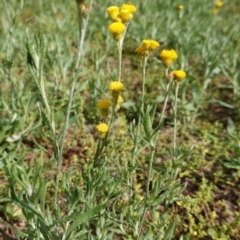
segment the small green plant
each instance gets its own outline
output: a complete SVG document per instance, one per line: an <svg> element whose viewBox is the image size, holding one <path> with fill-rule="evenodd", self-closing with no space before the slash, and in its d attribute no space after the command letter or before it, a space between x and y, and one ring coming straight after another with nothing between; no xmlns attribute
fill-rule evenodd
<svg viewBox="0 0 240 240"><path fill-rule="evenodd" d="M4 1L0 30L4 31L0 38L0 59L1 109L0 140L2 153L0 157L0 230L17 239L159 239L163 240L178 239L225 239L238 238L240 222L237 211L239 196L239 141L238 76L239 28L237 14L233 12L237 4L235 0L230 3L202 1L175 2L171 1L136 1L131 5L117 0L112 7L112 1L75 0L67 4L63 1L51 2L43 0L34 4L27 0L16 3ZM73 24L77 19L79 24Z"/></svg>

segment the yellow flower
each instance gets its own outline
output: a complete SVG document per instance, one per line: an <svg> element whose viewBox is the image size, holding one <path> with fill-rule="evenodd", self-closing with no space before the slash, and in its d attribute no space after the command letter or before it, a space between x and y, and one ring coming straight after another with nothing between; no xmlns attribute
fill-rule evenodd
<svg viewBox="0 0 240 240"><path fill-rule="evenodd" d="M109 28L109 31L113 34L113 38L118 41L120 39L121 39L123 33L126 27L123 23L119 22L115 22L111 24L110 23L108 30Z"/></svg>
<svg viewBox="0 0 240 240"><path fill-rule="evenodd" d="M164 50L160 53L160 57L163 63L166 67L170 67L173 63L178 57L178 56L175 50Z"/></svg>
<svg viewBox="0 0 240 240"><path fill-rule="evenodd" d="M101 124L96 125L96 129L98 133L99 138L104 138L109 130L109 129L108 125L104 123L99 123Z"/></svg>
<svg viewBox="0 0 240 240"><path fill-rule="evenodd" d="M137 9L136 8L134 5L128 4L123 4L121 7L120 11L128 10L130 13L135 13Z"/></svg>
<svg viewBox="0 0 240 240"><path fill-rule="evenodd" d="M113 91L112 92L112 96L114 100L115 105L116 104L118 100L119 94L120 96L120 91L123 90L124 87L122 83L118 81L115 81L111 82L109 86L109 90Z"/></svg>
<svg viewBox="0 0 240 240"><path fill-rule="evenodd" d="M134 12L136 12L136 7L134 5L128 4L123 4L120 8L116 6L112 6L108 8L107 9L108 14L111 19L116 22L120 22L125 23L129 22L133 17Z"/></svg>
<svg viewBox="0 0 240 240"><path fill-rule="evenodd" d="M149 51L147 51L143 48L145 47L140 46L136 48L135 51L136 53L137 51L138 55L142 56L150 54L149 53Z"/></svg>
<svg viewBox="0 0 240 240"><path fill-rule="evenodd" d="M153 50L160 46L160 45L157 41L153 40L146 40L146 39L142 41L142 45L144 49L149 50Z"/></svg>
<svg viewBox="0 0 240 240"><path fill-rule="evenodd" d="M118 98L117 104L120 105L124 102L124 100L120 94Z"/></svg>
<svg viewBox="0 0 240 240"><path fill-rule="evenodd" d="M133 14L127 10L121 10L118 16L121 20L123 23L130 22L128 21L132 20L133 16Z"/></svg>
<svg viewBox="0 0 240 240"><path fill-rule="evenodd" d="M131 21L133 17L133 13L137 12L136 11L136 7L134 5L128 4L123 4L120 9L120 12L118 16L122 21L124 23Z"/></svg>
<svg viewBox="0 0 240 240"><path fill-rule="evenodd" d="M179 11L181 11L185 8L184 7L183 5L179 5L178 8Z"/></svg>
<svg viewBox="0 0 240 240"><path fill-rule="evenodd" d="M110 90L117 92L121 92L119 91L123 90L124 87L122 83L118 81L115 81L111 82L109 86L109 90Z"/></svg>
<svg viewBox="0 0 240 240"><path fill-rule="evenodd" d="M221 8L223 6L223 2L221 1L217 1L215 5L217 8Z"/></svg>
<svg viewBox="0 0 240 240"><path fill-rule="evenodd" d="M142 47L145 49L149 49L151 45L151 40L144 39L142 42Z"/></svg>
<svg viewBox="0 0 240 240"><path fill-rule="evenodd" d="M157 41L153 40L149 40L145 39L142 42L142 46L139 47L135 49L135 50L138 54L142 56L147 55L153 50L159 47L160 45Z"/></svg>
<svg viewBox="0 0 240 240"><path fill-rule="evenodd" d="M160 45L157 41L153 40L149 40L151 41L150 48L149 46L150 50L154 50L160 46Z"/></svg>
<svg viewBox="0 0 240 240"><path fill-rule="evenodd" d="M108 100L102 100L97 103L97 107L98 107L102 115L105 117L107 116L109 111L109 106L110 108L111 104Z"/></svg>
<svg viewBox="0 0 240 240"><path fill-rule="evenodd" d="M119 11L120 13L119 7L115 6L111 6L107 8L107 11L110 18L114 21L118 21L119 18L118 17Z"/></svg>
<svg viewBox="0 0 240 240"><path fill-rule="evenodd" d="M115 108L116 112L117 111L120 109L121 105L124 101L124 100L121 95L119 95L117 100L117 104ZM112 98L112 101L114 105L114 98Z"/></svg>
<svg viewBox="0 0 240 240"><path fill-rule="evenodd" d="M176 83L180 83L186 76L186 75L185 71L181 70L174 70L176 71L172 71L171 74Z"/></svg>

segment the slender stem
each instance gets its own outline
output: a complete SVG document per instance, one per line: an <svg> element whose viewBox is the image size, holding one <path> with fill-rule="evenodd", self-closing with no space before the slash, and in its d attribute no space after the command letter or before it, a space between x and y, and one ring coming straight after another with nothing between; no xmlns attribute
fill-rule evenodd
<svg viewBox="0 0 240 240"><path fill-rule="evenodd" d="M175 95L174 110L174 137L173 144L174 158L173 158L175 162L177 158L177 157L176 138L177 140L177 101L178 95L179 83L177 83L176 86L175 91Z"/></svg>
<svg viewBox="0 0 240 240"><path fill-rule="evenodd" d="M164 113L166 109L166 107L168 100L169 95L170 87L173 81L173 79L171 79L166 88L166 93L164 101L164 104L162 110L160 119L159 124L159 126L162 122L164 117ZM156 134L156 136L154 142L154 149L156 145L159 137L160 132L160 128Z"/></svg>
<svg viewBox="0 0 240 240"><path fill-rule="evenodd" d="M164 101L164 103L161 114L160 123L162 122L164 117L164 113L166 109L166 107L168 100L170 87L173 81L172 79L171 79L166 88L166 93Z"/></svg>
<svg viewBox="0 0 240 240"><path fill-rule="evenodd" d="M55 124L54 120L52 116L52 112L48 102L47 96L45 90L45 86L43 78L41 73L39 77L40 81L40 90L43 101L46 108L47 114L47 115L49 118L49 119L51 126L51 130L55 138L56 133Z"/></svg>
<svg viewBox="0 0 240 240"><path fill-rule="evenodd" d="M135 168L136 162L136 158L138 146L138 143L139 139L142 116L142 115L144 111L144 100L145 92L146 74L146 67L148 58L146 55L143 60L142 75L142 90L140 106L140 111L138 115L139 117L138 121L136 134L134 140L134 147L132 155L132 167ZM130 196L132 196L133 192L133 187L135 175L135 170L134 170L130 177L130 183L131 187L130 192Z"/></svg>
<svg viewBox="0 0 240 240"><path fill-rule="evenodd" d="M121 83L122 67L122 55L123 43L125 36L128 26L129 23L126 23L126 27L120 40L119 39L117 43L118 51L118 81L120 81Z"/></svg>
<svg viewBox="0 0 240 240"><path fill-rule="evenodd" d="M81 60L83 49L83 45L86 31L90 14L93 1L94 0L91 0L87 14L87 16L84 16L85 12L84 14L81 10L79 5L78 7L79 27L79 36L78 53L72 78L71 79L72 83L68 100L68 104L67 109L64 125L62 129L61 133L59 137L59 153L57 157L57 166L56 185L54 199L54 206L56 209L57 205L58 192L59 184L60 174L62 163L62 157L64 142L65 136L68 128L71 109L72 108L72 104L75 87L77 78L76 76L76 72L79 66Z"/></svg>
<svg viewBox="0 0 240 240"><path fill-rule="evenodd" d="M86 18L84 17L82 12L81 11L80 7L78 7L78 11L79 25L79 35L78 52L77 59L75 63L75 67L74 70L76 71L78 69L80 62L83 50L83 46L86 30L88 22L89 17L89 13Z"/></svg>
<svg viewBox="0 0 240 240"><path fill-rule="evenodd" d="M6 4L6 1L4 0L3 3L4 1L5 12L6 10L7 19L9 23L10 26L10 16L8 10L8 8Z"/></svg>
<svg viewBox="0 0 240 240"><path fill-rule="evenodd" d="M158 131L155 138L154 142L154 146L151 150L151 154L148 169L148 174L146 188L146 195L144 203L144 209L140 223L139 232L140 235L141 233L143 224L145 216L147 209L147 203L149 199L150 195L150 190L149 192L151 176L153 161L155 155L156 149L156 147L160 131L159 129ZM173 79L171 79L166 88L166 93L164 103L161 114L161 117L159 123L160 125L163 120L164 114L168 100L169 93L170 87L173 81ZM166 75L167 77L167 72Z"/></svg>
<svg viewBox="0 0 240 240"><path fill-rule="evenodd" d="M118 81L122 82L121 81L121 77L122 67L122 52L123 38L122 38L117 42L118 50Z"/></svg>
<svg viewBox="0 0 240 240"><path fill-rule="evenodd" d="M94 157L94 162L93 166L96 167L98 164L99 163L98 158L101 152L99 152L101 149L100 145L101 141L99 138L97 147Z"/></svg>
<svg viewBox="0 0 240 240"><path fill-rule="evenodd" d="M141 233L142 229L145 216L147 209L147 203L149 199L150 195L150 190L149 192L150 184L151 176L153 161L155 154L155 148L153 148L151 152L150 161L149 160L148 170L148 174L146 188L146 194L144 204L144 209L140 223L139 230L139 235L141 235Z"/></svg>
<svg viewBox="0 0 240 240"><path fill-rule="evenodd" d="M145 92L146 76L146 68L148 57L149 56L145 56L143 60L143 64L142 75L143 79L142 88L141 105L141 110L143 113L144 109L144 102Z"/></svg>
<svg viewBox="0 0 240 240"><path fill-rule="evenodd" d="M36 64L37 72L36 72L39 83L39 88L41 93L42 99L44 103L47 113L48 114L46 114L50 122L50 125L52 133L54 137L55 140L56 136L56 132L55 123L51 109L49 103L46 93L45 88L45 84L43 74L43 60L45 56L46 52L46 47L47 45L45 36L42 36L41 40L40 38L40 46L42 54L40 55L40 59L38 60Z"/></svg>

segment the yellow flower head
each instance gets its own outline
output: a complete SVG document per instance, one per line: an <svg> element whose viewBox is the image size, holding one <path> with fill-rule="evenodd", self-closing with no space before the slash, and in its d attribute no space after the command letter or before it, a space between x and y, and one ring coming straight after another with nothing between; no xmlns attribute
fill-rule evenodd
<svg viewBox="0 0 240 240"><path fill-rule="evenodd" d="M123 4L120 9L119 15L118 16L124 24L125 23L126 23L132 20L133 16L133 15L136 11L136 7L134 5L128 4Z"/></svg>
<svg viewBox="0 0 240 240"><path fill-rule="evenodd" d="M140 46L136 48L135 51L135 53L136 51L138 55L141 56L148 55L149 53L149 51L147 51L143 48L145 47Z"/></svg>
<svg viewBox="0 0 240 240"><path fill-rule="evenodd" d="M116 107L115 110L118 111L120 109L121 105L124 101L124 100L121 95L119 95L117 101ZM112 99L113 105L115 100L113 97Z"/></svg>
<svg viewBox="0 0 240 240"><path fill-rule="evenodd" d="M136 8L134 5L128 4L123 4L121 7L120 11L122 11L126 10L130 12L131 13L135 13L137 9Z"/></svg>
<svg viewBox="0 0 240 240"><path fill-rule="evenodd" d="M119 91L123 90L124 87L122 83L118 81L114 81L112 82L111 82L109 86L109 90L116 92L121 92Z"/></svg>
<svg viewBox="0 0 240 240"><path fill-rule="evenodd" d="M142 42L142 47L145 49L149 49L151 45L151 40L144 39Z"/></svg>
<svg viewBox="0 0 240 240"><path fill-rule="evenodd" d="M178 8L179 11L182 11L184 9L184 5L179 5Z"/></svg>
<svg viewBox="0 0 240 240"><path fill-rule="evenodd" d="M160 44L156 41L155 40L151 40L150 50L154 50L160 46Z"/></svg>
<svg viewBox="0 0 240 240"><path fill-rule="evenodd" d="M130 22L133 17L133 15L136 11L136 7L134 5L128 4L123 4L120 8L116 6L112 6L108 8L107 9L108 14L111 19L116 22L120 22L125 23Z"/></svg>
<svg viewBox="0 0 240 240"><path fill-rule="evenodd" d="M157 41L153 40L149 40L145 39L142 42L142 46L139 47L135 49L135 50L138 54L142 56L147 55L153 50L159 47L160 45Z"/></svg>
<svg viewBox="0 0 240 240"><path fill-rule="evenodd" d="M221 1L217 1L215 5L217 8L221 8L223 6L223 2Z"/></svg>
<svg viewBox="0 0 240 240"><path fill-rule="evenodd" d="M117 104L120 105L124 102L124 100L120 94L118 98Z"/></svg>
<svg viewBox="0 0 240 240"><path fill-rule="evenodd" d="M119 7L115 6L111 6L107 8L108 16L114 21L119 21L118 15L120 11Z"/></svg>
<svg viewBox="0 0 240 240"><path fill-rule="evenodd" d="M142 41L142 45L144 49L152 51L153 50L159 47L160 45L157 41L153 40L146 40L146 39Z"/></svg>
<svg viewBox="0 0 240 240"><path fill-rule="evenodd" d="M102 100L97 103L97 107L98 107L102 115L105 117L107 116L109 111L109 106L110 108L111 104L108 100Z"/></svg>
<svg viewBox="0 0 240 240"><path fill-rule="evenodd" d="M108 125L104 123L99 123L101 124L96 125L96 129L98 133L99 138L103 138L107 135L106 134L109 130L109 129Z"/></svg>
<svg viewBox="0 0 240 240"><path fill-rule="evenodd" d="M119 22L115 22L111 24L110 23L108 30L109 28L109 31L113 34L113 38L117 41L120 39L121 39L123 33L126 27L123 23Z"/></svg>
<svg viewBox="0 0 240 240"><path fill-rule="evenodd" d="M186 75L185 71L181 70L174 70L176 71L172 71L171 74L176 83L180 83L186 76Z"/></svg>
<svg viewBox="0 0 240 240"><path fill-rule="evenodd" d="M120 91L123 90L124 87L122 83L118 81L114 81L112 82L111 82L109 86L109 90L113 91L112 92L112 96L115 102L116 103L117 103L119 95L120 95Z"/></svg>
<svg viewBox="0 0 240 240"><path fill-rule="evenodd" d="M125 23L131 21L133 17L133 14L127 10L121 10L118 16L121 20L124 24Z"/></svg>
<svg viewBox="0 0 240 240"><path fill-rule="evenodd" d="M178 56L175 50L164 50L160 53L160 57L163 63L166 67L170 67L173 63L178 57Z"/></svg>

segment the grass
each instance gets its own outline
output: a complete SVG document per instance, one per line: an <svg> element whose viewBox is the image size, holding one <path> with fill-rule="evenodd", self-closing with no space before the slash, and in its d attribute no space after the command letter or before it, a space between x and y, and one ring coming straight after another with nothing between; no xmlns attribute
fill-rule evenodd
<svg viewBox="0 0 240 240"><path fill-rule="evenodd" d="M112 130L106 139L107 145L98 157L100 164L96 167L92 166L98 142L106 144L96 136L95 126L103 120L96 106L97 102L109 96L108 85L118 77L118 56L116 43L108 31L108 26L111 22L107 15L106 8L112 5L122 6L123 1L94 1L84 42L83 55L79 68L74 71L78 50L78 22L76 2L38 0L35 4L28 0L19 2L11 0L2 2L0 32L0 95L1 120L0 131L0 228L3 239L185 239L240 239L240 209L240 163L239 60L240 46L239 5L237 0L224 4L215 15L211 14L216 2L207 0L183 1L131 1L138 8L126 32L123 46L122 79L125 89L122 94L125 101L116 115ZM158 126L166 94L166 86L169 80L165 78L165 69L158 55L164 49L175 49L179 55L173 69L184 69L188 76L179 84L177 126L177 162L172 161L176 157L173 149L174 119L174 87L170 89L164 120L159 128L160 134L152 149L154 139L148 140L144 120L152 121L150 131ZM36 42L44 35L46 42L46 53L43 63L43 75L46 93L50 109L48 113L40 91L31 73L31 65L35 69L31 53L26 46L37 46ZM144 39L153 39L160 42L160 48L152 53L147 62L144 109L141 113L142 85L142 68L140 59L134 51ZM68 127L63 140L63 149L61 162L55 156L61 140L73 75L76 81ZM154 151L152 169L149 169L150 155ZM180 13L177 8L184 3L184 10ZM56 192L56 183L59 176L59 188ZM51 130L52 121L56 132ZM147 105L151 111L146 114Z"/></svg>

